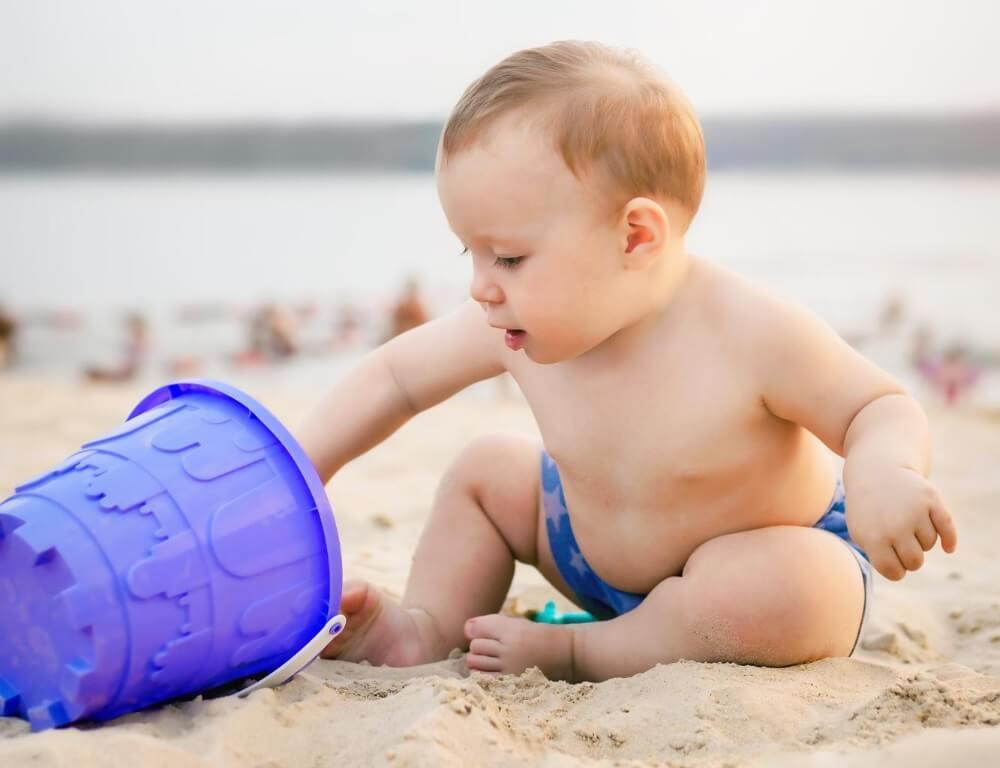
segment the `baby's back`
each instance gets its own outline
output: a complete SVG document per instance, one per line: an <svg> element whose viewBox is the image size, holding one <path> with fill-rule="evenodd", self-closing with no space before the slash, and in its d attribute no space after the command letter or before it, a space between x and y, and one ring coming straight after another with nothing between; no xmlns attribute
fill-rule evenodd
<svg viewBox="0 0 1000 768"><path fill-rule="evenodd" d="M834 489L831 454L819 440L799 426L773 416L763 401L759 369L751 363L757 324L743 322L758 304L771 298L725 270L694 260L685 285L655 326L614 346L614 357L600 348L569 362L540 366L513 356L509 366L533 409L548 451L558 465L577 541L593 568L618 588L644 594L667 576L679 574L691 553L702 543L721 534L779 524L812 525L825 511Z"/></svg>

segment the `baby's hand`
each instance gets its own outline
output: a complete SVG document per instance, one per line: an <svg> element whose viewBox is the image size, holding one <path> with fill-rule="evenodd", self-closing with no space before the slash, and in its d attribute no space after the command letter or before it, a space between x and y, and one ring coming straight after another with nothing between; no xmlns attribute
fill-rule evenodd
<svg viewBox="0 0 1000 768"><path fill-rule="evenodd" d="M925 551L932 549L940 534L942 548L949 553L955 551L957 536L955 525L938 489L920 474L907 468L895 467L891 469L851 476L846 499L847 524L852 538L867 554L873 566L889 580L901 580L907 571L915 571L923 565Z"/></svg>

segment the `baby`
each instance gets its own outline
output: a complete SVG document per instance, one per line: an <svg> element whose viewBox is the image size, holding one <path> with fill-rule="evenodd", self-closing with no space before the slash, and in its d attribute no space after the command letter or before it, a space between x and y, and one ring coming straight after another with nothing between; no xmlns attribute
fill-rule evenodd
<svg viewBox="0 0 1000 768"><path fill-rule="evenodd" d="M686 251L685 235L701 199L705 174L704 140L691 106L672 84L636 54L591 43L563 42L515 53L489 70L466 90L444 128L437 159L437 189L449 224L472 261L471 301L453 313L407 332L375 350L321 402L298 435L324 481L412 417L477 381L509 371L529 402L544 441L500 435L474 441L456 458L441 482L400 603L363 582L345 584L341 609L350 619L348 629L323 655L402 667L445 658L454 647L468 648L468 668L498 675L537 666L550 678L596 681L633 674L679 658L782 666L853 653L871 600L872 566L892 581L919 567L938 539L947 553L956 547L956 529L937 489L928 481L929 445L926 415L894 379L858 354L817 318L730 272ZM499 615L517 560L535 566L558 591L602 621L557 627ZM830 451L845 456L842 480Z"/></svg>

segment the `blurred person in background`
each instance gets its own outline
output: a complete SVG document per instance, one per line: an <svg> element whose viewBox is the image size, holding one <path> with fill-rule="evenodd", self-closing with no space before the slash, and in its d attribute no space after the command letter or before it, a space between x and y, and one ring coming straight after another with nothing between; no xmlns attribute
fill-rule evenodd
<svg viewBox="0 0 1000 768"><path fill-rule="evenodd" d="M362 337L362 314L359 308L348 301L341 307L337 314L334 326L334 338L331 346L335 349L349 349L357 346Z"/></svg>
<svg viewBox="0 0 1000 768"><path fill-rule="evenodd" d="M921 335L916 342L913 358L914 365L926 382L930 384L947 405L952 406L958 405L964 398L972 393L980 377L982 370L970 353L967 347L960 343L949 344L939 353L932 353L929 349L929 338L925 335Z"/></svg>
<svg viewBox="0 0 1000 768"><path fill-rule="evenodd" d="M108 367L93 366L85 368L84 375L88 380L98 382L121 382L131 380L137 376L145 363L148 352L148 326L145 318L140 312L130 312L125 316L126 340L120 362Z"/></svg>
<svg viewBox="0 0 1000 768"><path fill-rule="evenodd" d="M17 328L17 323L13 315L2 306L0 306L0 369L8 368L13 364L15 345L15 339Z"/></svg>
<svg viewBox="0 0 1000 768"><path fill-rule="evenodd" d="M291 313L276 304L268 303L256 309L249 320L249 332L248 347L235 355L233 361L239 366L252 366L285 360L295 355L300 350L295 338L295 319Z"/></svg>
<svg viewBox="0 0 1000 768"><path fill-rule="evenodd" d="M430 319L417 279L411 277L405 283L403 289L392 310L390 334L388 338L392 338L401 334L426 322Z"/></svg>

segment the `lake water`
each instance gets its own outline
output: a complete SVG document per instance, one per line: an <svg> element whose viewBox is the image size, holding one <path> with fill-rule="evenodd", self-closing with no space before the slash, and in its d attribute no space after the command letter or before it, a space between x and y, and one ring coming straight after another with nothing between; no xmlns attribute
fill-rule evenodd
<svg viewBox="0 0 1000 768"><path fill-rule="evenodd" d="M0 176L0 303L29 316L41 308L79 311L84 325L71 331L26 325L21 344L21 364L31 369L71 369L87 361L115 355L118 311L138 307L148 314L162 356L189 352L206 355L240 346L245 331L233 317L261 300L315 304L318 310L309 320L317 337L330 326L335 308L350 300L376 318L406 275L420 276L436 310L443 310L464 298L470 267L440 212L432 176L419 174L349 176L164 176L126 177ZM905 301L905 326L928 325L940 341L962 340L980 348L1000 349L1000 175L882 175L718 173L710 177L703 205L689 236L691 250L761 281L815 311L845 335L871 331L888 295ZM196 327L177 322L177 307L198 303L232 307L224 320Z"/></svg>

